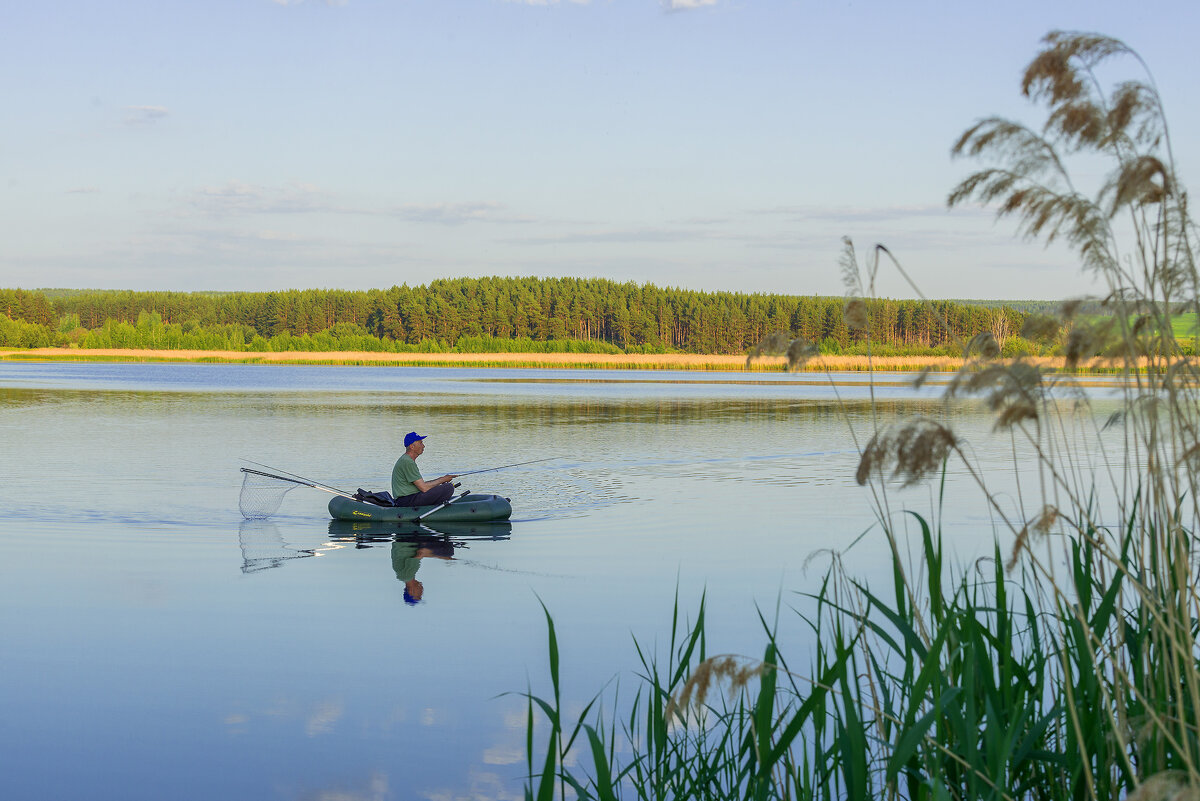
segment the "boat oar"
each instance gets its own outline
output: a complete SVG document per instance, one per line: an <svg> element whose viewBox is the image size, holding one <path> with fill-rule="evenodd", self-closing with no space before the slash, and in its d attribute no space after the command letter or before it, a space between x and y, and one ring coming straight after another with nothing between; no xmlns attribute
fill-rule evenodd
<svg viewBox="0 0 1200 801"><path fill-rule="evenodd" d="M445 507L452 504L456 501L460 501L468 495L470 491L468 490L457 498L453 498L418 516L414 517L412 522L420 523L424 518Z"/></svg>

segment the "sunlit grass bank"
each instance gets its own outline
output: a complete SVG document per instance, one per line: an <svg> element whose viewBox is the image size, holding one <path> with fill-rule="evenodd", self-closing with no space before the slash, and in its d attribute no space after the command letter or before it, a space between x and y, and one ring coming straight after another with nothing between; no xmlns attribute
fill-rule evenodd
<svg viewBox="0 0 1200 801"><path fill-rule="evenodd" d="M24 350L0 350L0 361L87 362L117 363L158 362L196 362L200 363L439 367L637 370L677 370L779 372L788 369L786 357L759 357L748 366L745 356L681 354L467 353L289 352L250 353L242 351L187 351L183 350L39 348ZM814 358L798 368L807 372L919 372L924 370L952 373L964 367L965 359L946 356L887 356L870 358L856 355L825 355ZM1075 365L1072 370L1093 374L1123 373L1124 367L1106 359L1092 359ZM1039 357L1026 360L1048 371L1066 370L1065 358L1060 357ZM1153 366L1148 360L1141 360L1139 370Z"/></svg>

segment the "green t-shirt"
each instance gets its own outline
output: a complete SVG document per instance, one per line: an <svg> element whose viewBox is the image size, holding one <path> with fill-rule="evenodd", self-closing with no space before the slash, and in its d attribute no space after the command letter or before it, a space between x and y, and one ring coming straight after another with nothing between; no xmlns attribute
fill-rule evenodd
<svg viewBox="0 0 1200 801"><path fill-rule="evenodd" d="M413 458L406 453L397 460L393 469L391 481L392 495L398 498L418 493L420 491L413 482L422 478Z"/></svg>
<svg viewBox="0 0 1200 801"><path fill-rule="evenodd" d="M406 583L414 578L420 566L420 560L416 555L418 549L416 544L398 541L394 541L391 548L392 565L398 580Z"/></svg>

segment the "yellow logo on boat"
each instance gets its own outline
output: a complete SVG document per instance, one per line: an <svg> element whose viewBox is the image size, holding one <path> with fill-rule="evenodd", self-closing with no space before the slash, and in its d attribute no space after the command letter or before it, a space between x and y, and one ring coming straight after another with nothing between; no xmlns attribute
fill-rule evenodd
<svg viewBox="0 0 1200 801"><path fill-rule="evenodd" d="M361 512L353 509L352 514L364 517L371 518L372 516L368 513Z"/></svg>

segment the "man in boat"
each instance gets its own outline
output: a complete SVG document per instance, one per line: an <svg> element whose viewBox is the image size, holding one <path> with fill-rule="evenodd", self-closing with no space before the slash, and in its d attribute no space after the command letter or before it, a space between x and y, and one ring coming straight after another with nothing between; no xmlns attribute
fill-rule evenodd
<svg viewBox="0 0 1200 801"><path fill-rule="evenodd" d="M454 489L452 482L457 476L448 474L431 481L424 481L414 461L424 452L424 439L429 435L420 435L410 431L404 438L405 452L397 461L393 469L391 481L391 490L397 506L426 506L443 504L450 500L453 495Z"/></svg>

